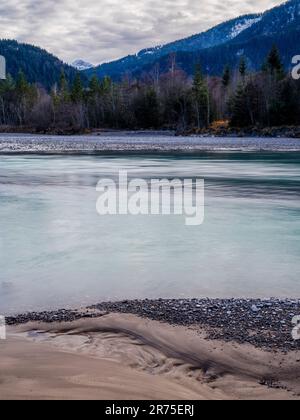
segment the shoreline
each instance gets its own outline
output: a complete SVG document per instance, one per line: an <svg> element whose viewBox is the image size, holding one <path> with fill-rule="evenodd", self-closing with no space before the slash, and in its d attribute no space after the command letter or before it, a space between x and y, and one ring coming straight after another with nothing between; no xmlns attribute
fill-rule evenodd
<svg viewBox="0 0 300 420"><path fill-rule="evenodd" d="M256 138L287 138L300 139L300 126L282 126L260 127L226 127L221 125L217 127L199 129L192 128L181 131L176 130L176 128L146 129L115 129L105 128L81 130L82 131L74 130L57 130L37 131L35 128L27 127L0 126L0 135L26 135L49 136L65 136L69 137L74 136L80 137L81 136L138 136L144 135L147 136L152 135L180 137L198 137L203 138L207 137L226 138L245 138L249 137Z"/></svg>
<svg viewBox="0 0 300 420"><path fill-rule="evenodd" d="M279 351L271 352L256 348L248 344L240 344L216 340L208 340L206 330L177 325L171 325L129 314L110 314L102 313L100 317L82 318L68 322L55 321L50 323L35 322L9 327L7 340L0 341L0 368L1 372L0 391L0 399L85 399L130 400L134 399L159 400L300 400L300 384L298 379L300 374L299 351L294 351L287 354Z"/></svg>
<svg viewBox="0 0 300 420"><path fill-rule="evenodd" d="M69 136L14 134L0 134L0 155L26 154L55 155L82 155L89 154L126 153L145 154L150 153L157 154L164 153L185 154L218 153L237 152L254 153L258 152L262 153L283 152L300 152L300 138L268 137L224 137L194 136L186 137L172 136L165 133L155 132L143 132L131 133L121 132L119 133L107 133L100 136L95 135Z"/></svg>
<svg viewBox="0 0 300 420"><path fill-rule="evenodd" d="M81 309L61 309L53 311L33 312L6 317L7 325L12 326L26 324L30 322L43 322L49 324L57 322L73 322L82 319L100 318L104 315L113 313L120 314L129 314L175 326L199 328L206 331L208 339L252 345L257 348L269 351L278 351L287 352L300 350L300 341L292 340L293 317L300 315L300 299L273 299L185 299L127 300L119 302L103 302Z"/></svg>

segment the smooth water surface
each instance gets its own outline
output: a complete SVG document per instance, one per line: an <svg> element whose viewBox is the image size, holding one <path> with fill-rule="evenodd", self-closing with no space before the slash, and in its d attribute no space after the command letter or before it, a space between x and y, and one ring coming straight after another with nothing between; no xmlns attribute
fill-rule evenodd
<svg viewBox="0 0 300 420"><path fill-rule="evenodd" d="M300 297L300 152L266 153L224 153L185 155L84 155L80 156L2 155L0 161L0 313L4 313L82 305L101 301L137 298L196 297ZM101 177L117 177L119 169L126 169L132 177L153 178L205 178L205 223L197 227L187 227L182 216L99 216L96 211L96 184Z"/></svg>

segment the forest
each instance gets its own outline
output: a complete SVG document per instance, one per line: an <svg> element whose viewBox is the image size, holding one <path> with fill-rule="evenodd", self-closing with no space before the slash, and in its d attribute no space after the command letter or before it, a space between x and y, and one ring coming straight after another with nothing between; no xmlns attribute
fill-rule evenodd
<svg viewBox="0 0 300 420"><path fill-rule="evenodd" d="M125 77L121 82L114 82L108 77L100 79L94 74L87 83L79 71L71 81L62 68L59 82L47 89L40 84L29 82L21 70L15 78L9 75L6 80L0 82L0 125L3 131L14 128L36 132L66 134L90 132L99 129L127 129L134 130L149 129L174 130L178 133L201 133L221 127L223 129L260 128L300 125L300 83L292 78L284 69L278 49L274 45L262 64L260 71L252 72L248 71L247 59L241 56L239 67L234 70L226 65L222 76L215 77L202 74L201 63L195 65L194 77L190 77L176 64L176 54L170 54L168 71L161 73L158 65L135 81Z"/></svg>

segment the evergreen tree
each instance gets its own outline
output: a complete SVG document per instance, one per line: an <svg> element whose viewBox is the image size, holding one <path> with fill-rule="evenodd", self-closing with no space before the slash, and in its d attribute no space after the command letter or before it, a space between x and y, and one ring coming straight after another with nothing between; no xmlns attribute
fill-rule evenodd
<svg viewBox="0 0 300 420"><path fill-rule="evenodd" d="M295 84L291 79L287 79L280 82L277 90L275 95L271 102L270 109L270 124L273 126L286 125L295 124L299 123L299 103Z"/></svg>
<svg viewBox="0 0 300 420"><path fill-rule="evenodd" d="M27 80L24 73L20 70L16 82L15 90L17 101L15 105L15 112L16 112L19 124L24 125L37 99L37 89L35 85L30 85Z"/></svg>
<svg viewBox="0 0 300 420"><path fill-rule="evenodd" d="M209 125L209 118L210 120L209 111L209 93L207 85L202 74L200 66L197 66L194 77L192 91L192 99L194 106L196 116L197 126L199 128Z"/></svg>
<svg viewBox="0 0 300 420"><path fill-rule="evenodd" d="M82 82L80 73L78 72L74 80L71 91L71 98L74 103L78 103L82 101L83 99L84 94L84 90Z"/></svg>
<svg viewBox="0 0 300 420"><path fill-rule="evenodd" d="M135 116L137 123L140 128L158 128L160 124L160 108L158 98L155 89L151 87L152 88L147 88L145 92L138 96L134 104Z"/></svg>
<svg viewBox="0 0 300 420"><path fill-rule="evenodd" d="M273 46L267 58L266 65L264 66L267 71L268 72L272 75L276 76L279 80L280 79L284 78L284 68L281 60L279 51L276 45L273 45Z"/></svg>
<svg viewBox="0 0 300 420"><path fill-rule="evenodd" d="M106 75L102 81L101 86L101 91L104 95L110 92L112 88L113 84L112 79L109 77L107 76Z"/></svg>
<svg viewBox="0 0 300 420"><path fill-rule="evenodd" d="M0 81L0 95L2 95L8 92L10 92L14 90L15 88L15 84L14 80L10 74L7 74L6 79Z"/></svg>
<svg viewBox="0 0 300 420"><path fill-rule="evenodd" d="M236 91L234 95L229 102L229 107L231 115L231 120L230 124L234 127L244 127L249 125L249 117L247 107L247 101L245 89L243 85L239 84Z"/></svg>
<svg viewBox="0 0 300 420"><path fill-rule="evenodd" d="M227 65L224 70L222 79L222 83L225 88L226 88L230 85L231 79L231 71L229 66Z"/></svg>
<svg viewBox="0 0 300 420"><path fill-rule="evenodd" d="M240 75L244 81L244 79L247 73L247 65L246 60L244 56L242 56L239 64L239 71Z"/></svg>
<svg viewBox="0 0 300 420"><path fill-rule="evenodd" d="M230 125L236 127L248 127L257 125L262 123L264 116L261 111L261 107L260 102L263 102L261 97L262 93L260 88L251 80L246 84L239 84L236 91L234 95L231 99L229 109L230 107L231 118Z"/></svg>
<svg viewBox="0 0 300 420"><path fill-rule="evenodd" d="M92 97L96 96L99 92L100 93L101 86L98 78L96 74L94 74L91 79L89 83L89 90Z"/></svg>
<svg viewBox="0 0 300 420"><path fill-rule="evenodd" d="M18 74L18 75L16 83L16 92L19 97L24 98L28 92L29 88L29 85L26 79L24 72L20 70Z"/></svg>
<svg viewBox="0 0 300 420"><path fill-rule="evenodd" d="M65 74L64 70L62 70L61 73L59 83L59 95L60 99L64 102L67 102L69 99L69 89L67 80Z"/></svg>

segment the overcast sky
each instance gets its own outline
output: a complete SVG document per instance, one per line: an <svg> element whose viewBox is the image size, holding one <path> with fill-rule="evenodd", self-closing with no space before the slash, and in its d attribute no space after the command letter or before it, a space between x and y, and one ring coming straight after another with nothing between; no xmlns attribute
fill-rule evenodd
<svg viewBox="0 0 300 420"><path fill-rule="evenodd" d="M43 0L11 0L7 2L1 1L0 8L0 38L9 38L24 42L31 43L44 48L68 62L81 58L96 64L118 58L131 53L135 53L142 49L182 38L200 32L221 22L245 13L261 12L283 2L283 0L216 0Z"/></svg>

